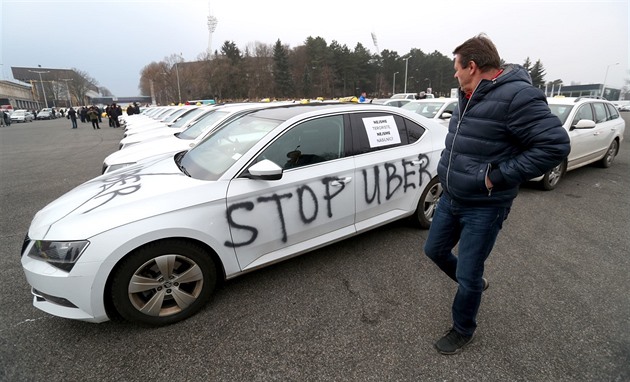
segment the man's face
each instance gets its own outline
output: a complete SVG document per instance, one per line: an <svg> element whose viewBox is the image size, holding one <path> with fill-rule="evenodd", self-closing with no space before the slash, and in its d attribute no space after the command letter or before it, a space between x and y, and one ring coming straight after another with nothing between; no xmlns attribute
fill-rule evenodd
<svg viewBox="0 0 630 382"><path fill-rule="evenodd" d="M460 61L460 55L456 55L454 61L454 71L455 69L454 77L457 79L461 89L465 92L471 92L475 89L472 86L472 76L470 72L470 65L466 64L462 65Z"/></svg>

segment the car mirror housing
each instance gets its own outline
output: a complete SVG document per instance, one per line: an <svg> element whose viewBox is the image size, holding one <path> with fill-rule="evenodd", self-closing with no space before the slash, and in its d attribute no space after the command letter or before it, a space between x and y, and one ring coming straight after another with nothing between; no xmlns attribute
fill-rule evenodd
<svg viewBox="0 0 630 382"><path fill-rule="evenodd" d="M282 173L283 171L281 167L271 160L265 159L251 166L248 170L249 175L248 177L253 179L272 180L278 180L282 178Z"/></svg>
<svg viewBox="0 0 630 382"><path fill-rule="evenodd" d="M586 119L580 119L576 124L572 126L572 128L579 129L586 129L593 128L597 125L596 124L594 121Z"/></svg>

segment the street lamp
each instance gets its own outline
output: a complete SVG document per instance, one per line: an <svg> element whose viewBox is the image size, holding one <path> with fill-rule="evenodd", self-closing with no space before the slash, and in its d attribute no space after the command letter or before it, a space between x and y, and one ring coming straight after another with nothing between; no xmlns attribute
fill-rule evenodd
<svg viewBox="0 0 630 382"><path fill-rule="evenodd" d="M405 78L404 93L407 93L407 81L408 65L408 61L410 57L408 57L404 59L406 61L405 70Z"/></svg>
<svg viewBox="0 0 630 382"><path fill-rule="evenodd" d="M66 90L67 90L68 100L69 104L68 105L69 107L73 107L72 106L71 94L69 88L68 81L72 81L74 79L60 79L60 80L65 82Z"/></svg>
<svg viewBox="0 0 630 382"><path fill-rule="evenodd" d="M393 86L392 95L395 94L395 88L396 74L400 73L399 72L395 72L393 75Z"/></svg>
<svg viewBox="0 0 630 382"><path fill-rule="evenodd" d="M609 68L612 66L620 65L618 61L617 63L608 65L606 71L604 81L602 85L602 89L600 97L602 97L603 99L604 94L605 86L607 78Z"/></svg>
<svg viewBox="0 0 630 382"><path fill-rule="evenodd" d="M51 71L37 71L27 70L30 72L39 74L40 81L41 85L46 108L48 108L48 105L46 97L45 92L44 86L42 78L42 74L48 73Z"/></svg>
<svg viewBox="0 0 630 382"><path fill-rule="evenodd" d="M181 96L180 82L179 77L178 67L178 63L176 60L175 64L177 81L178 91L179 104L181 104L182 103ZM180 53L179 57L181 57L181 54L183 53Z"/></svg>

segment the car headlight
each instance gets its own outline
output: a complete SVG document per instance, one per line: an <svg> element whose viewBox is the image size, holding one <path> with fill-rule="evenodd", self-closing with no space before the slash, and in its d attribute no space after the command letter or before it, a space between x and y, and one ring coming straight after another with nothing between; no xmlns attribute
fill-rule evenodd
<svg viewBox="0 0 630 382"><path fill-rule="evenodd" d="M114 165L108 166L107 171L106 169L105 173L109 173L122 168L135 164L135 162L131 162L129 163L116 164Z"/></svg>
<svg viewBox="0 0 630 382"><path fill-rule="evenodd" d="M88 241L54 241L36 240L34 244L29 251L27 255L30 257L48 262L49 264L67 272L71 270L89 243Z"/></svg>

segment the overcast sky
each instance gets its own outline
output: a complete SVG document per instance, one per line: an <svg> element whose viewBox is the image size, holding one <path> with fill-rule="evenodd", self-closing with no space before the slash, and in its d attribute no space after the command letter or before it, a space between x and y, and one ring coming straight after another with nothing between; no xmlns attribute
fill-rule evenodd
<svg viewBox="0 0 630 382"><path fill-rule="evenodd" d="M395 51L402 56L415 47L426 53L438 51L450 58L455 47L470 37L483 32L493 39L504 61L522 64L528 56L532 63L540 59L546 71L545 81L561 79L565 85L603 83L620 89L629 78L629 0L550 1L546 0L408 0L386 1L362 0L272 1L248 0L65 0L0 0L1 36L0 60L2 79L12 79L11 67L76 68L87 73L118 97L139 95L138 84L142 68L152 62L157 62L172 54L181 54L186 61L193 61L208 48L207 10L219 20L212 38L212 50L218 49L226 41L233 41L242 51L254 41L273 45L278 39L292 48L302 44L309 37L323 37L329 45L334 40L353 49L358 41L373 52L377 52L370 34L376 34L379 49Z"/></svg>

